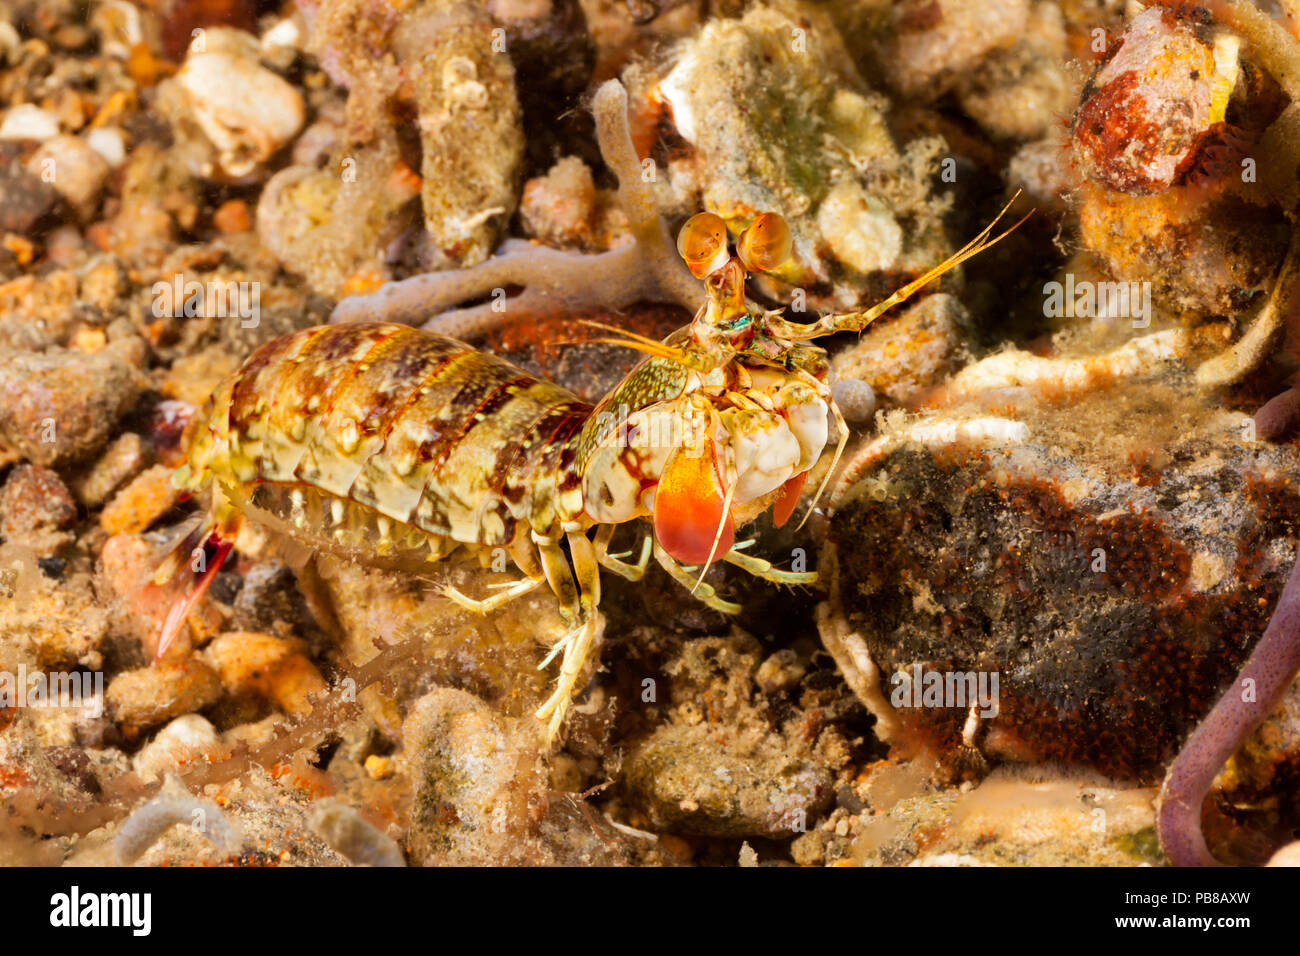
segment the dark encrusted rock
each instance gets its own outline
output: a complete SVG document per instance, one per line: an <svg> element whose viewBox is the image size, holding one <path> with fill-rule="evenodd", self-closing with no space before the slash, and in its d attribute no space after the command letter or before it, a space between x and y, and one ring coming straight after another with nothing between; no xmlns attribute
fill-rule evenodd
<svg viewBox="0 0 1300 956"><path fill-rule="evenodd" d="M842 621L863 640L880 672L877 680L885 702L900 685L899 672L981 672L999 675L999 711L972 728L967 705L894 707L903 737L929 744L953 761L972 752L962 746L963 732L987 758L1084 764L1114 776L1154 781L1191 728L1209 709L1262 633L1294 556L1300 526L1299 449L1254 441L1246 417L1206 407L1182 387L1148 383L1093 392L1076 404L1022 406L1028 439L1004 446L904 442L856 464L856 479L838 499L829 534ZM950 410L926 416L928 424L964 417Z"/></svg>
<svg viewBox="0 0 1300 956"><path fill-rule="evenodd" d="M10 232L22 235L36 235L55 222L54 214L60 203L60 194L55 188L17 163L0 164L0 232Z"/></svg>

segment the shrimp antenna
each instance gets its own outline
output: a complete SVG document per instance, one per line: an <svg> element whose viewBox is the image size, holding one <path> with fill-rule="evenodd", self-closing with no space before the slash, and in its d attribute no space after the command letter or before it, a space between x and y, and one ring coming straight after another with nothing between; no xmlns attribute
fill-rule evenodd
<svg viewBox="0 0 1300 956"><path fill-rule="evenodd" d="M777 337L789 340L804 341L839 332L852 331L859 332L887 310L909 298L924 286L1010 235L1034 213L1033 209L1005 231L990 239L991 232L1021 195L1021 190L1017 191L989 225L964 246L949 257L899 289L886 299L865 311L824 315L815 322L806 324L788 322L782 318L772 316L767 319L767 328Z"/></svg>
<svg viewBox="0 0 1300 956"><path fill-rule="evenodd" d="M708 557L701 570L699 577L691 591L692 596L697 591L717 555L717 550L729 515L735 487L735 482L727 489L724 499L718 524Z"/></svg>
<svg viewBox="0 0 1300 956"><path fill-rule="evenodd" d="M679 348L639 334L610 325L589 320L580 320L578 324L604 331L614 332L618 337L602 337L586 341L630 348L652 356L659 357L691 369L706 370L714 365L707 356L695 350Z"/></svg>

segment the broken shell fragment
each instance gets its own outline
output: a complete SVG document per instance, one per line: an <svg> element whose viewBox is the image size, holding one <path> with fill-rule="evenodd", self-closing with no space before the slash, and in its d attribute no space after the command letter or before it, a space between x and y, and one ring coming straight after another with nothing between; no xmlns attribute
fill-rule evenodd
<svg viewBox="0 0 1300 956"><path fill-rule="evenodd" d="M292 139L304 124L303 98L297 89L254 60L222 51L189 54L177 77L194 120L217 152L217 164L223 174L237 178L249 175Z"/></svg>
<svg viewBox="0 0 1300 956"><path fill-rule="evenodd" d="M1170 20L1160 8L1152 7L1135 18L1126 29L1116 52L1097 72L1086 88L1072 126L1074 149L1085 174L1094 181L1118 191L1139 194L1158 192L1174 184L1206 132L1224 120L1227 103L1238 73L1237 40L1226 37L1211 46L1200 38L1188 24Z"/></svg>

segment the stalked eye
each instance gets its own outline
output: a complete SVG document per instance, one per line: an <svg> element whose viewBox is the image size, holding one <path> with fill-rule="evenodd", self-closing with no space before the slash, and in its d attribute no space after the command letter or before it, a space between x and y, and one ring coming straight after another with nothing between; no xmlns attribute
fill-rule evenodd
<svg viewBox="0 0 1300 956"><path fill-rule="evenodd" d="M790 257L792 242L791 232L785 220L778 213L764 212L745 229L738 242L738 256L750 272L769 272L779 267Z"/></svg>
<svg viewBox="0 0 1300 956"><path fill-rule="evenodd" d="M701 212L688 219L679 233L677 244L678 250L693 275L702 279L726 263L730 259L727 247L727 232L725 223L720 216L709 212Z"/></svg>

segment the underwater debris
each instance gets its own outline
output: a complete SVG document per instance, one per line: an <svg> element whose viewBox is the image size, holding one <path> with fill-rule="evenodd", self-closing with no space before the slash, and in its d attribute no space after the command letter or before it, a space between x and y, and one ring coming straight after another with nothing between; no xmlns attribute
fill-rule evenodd
<svg viewBox="0 0 1300 956"><path fill-rule="evenodd" d="M1173 18L1159 6L1151 6L1130 20L1106 62L1098 68L1083 92L1072 122L1073 149L1086 176L1110 189L1141 195L1168 189L1185 170L1191 153L1199 147L1213 126L1223 123L1240 70L1237 37L1224 33L1212 44L1201 39L1190 23Z"/></svg>
<svg viewBox="0 0 1300 956"><path fill-rule="evenodd" d="M80 503L88 508L96 508L103 505L116 490L146 467L150 461L149 450L140 435L134 432L124 432L117 437L92 464L71 480L70 487L74 495Z"/></svg>
<svg viewBox="0 0 1300 956"><path fill-rule="evenodd" d="M678 656L664 665L670 691L662 723L630 745L621 774L621 787L629 802L645 815L649 828L693 835L780 838L801 831L825 812L833 798L834 771L845 757L845 745L834 730L812 731L804 714L794 713L774 727L775 713L765 697L758 693L761 647L753 637L737 635L729 638L703 638L685 642Z"/></svg>
<svg viewBox="0 0 1300 956"><path fill-rule="evenodd" d="M1094 388L1121 381L1146 379L1163 368L1186 357L1196 342L1196 338L1180 328L1146 334L1130 340L1108 352L1083 356L1042 356L1018 349L1005 349L969 365L957 372L938 390L937 402L954 403L984 395L991 403L1007 397L1036 393L1046 398L1081 397Z"/></svg>
<svg viewBox="0 0 1300 956"><path fill-rule="evenodd" d="M1267 609L1285 571L1278 555L1291 531L1270 520L1266 487L1296 467L1295 450L1242 443L1244 417L1202 408L1191 383L1174 368L1138 384L1122 379L1052 406L1033 393L1004 392L998 402L1022 421L989 422L981 438L961 436L981 404L948 406L893 426L886 415L882 435L861 446L832 488L822 567L834 575L831 606L818 618L825 642L873 712L891 703L880 733L901 750L932 747L955 774L969 773L972 743L985 758L1009 761L1057 760L1091 767L1114 777L1151 781L1191 726L1205 714L1264 628ZM891 697L914 665L926 672L999 675L998 701L971 724L971 700L932 707L900 706ZM1119 424L1144 408L1160 408L1163 425L1158 434L1128 436ZM1110 447L1098 447L1091 435L1107 434Z"/></svg>
<svg viewBox="0 0 1300 956"><path fill-rule="evenodd" d="M49 557L74 538L70 528L76 517L76 506L71 494L55 472L37 465L21 464L11 470L0 489L0 535L6 543L30 549L38 557Z"/></svg>
<svg viewBox="0 0 1300 956"><path fill-rule="evenodd" d="M1197 367L1196 380L1204 388L1224 387L1238 383L1276 351L1282 337L1288 317L1292 315L1295 307L1293 301L1300 291L1296 287L1300 269L1300 231L1293 228L1291 242L1266 301L1245 333L1222 353Z"/></svg>
<svg viewBox="0 0 1300 956"><path fill-rule="evenodd" d="M1030 0L906 0L889 9L890 20L879 42L878 58L892 86L908 98L935 99L973 73L991 54L1012 49L1025 34L1031 11Z"/></svg>
<svg viewBox="0 0 1300 956"><path fill-rule="evenodd" d="M1157 825L1162 847L1176 866L1213 866L1221 863L1208 848L1201 824L1204 803L1215 778L1228 759L1277 706L1300 671L1300 562L1295 562L1263 635L1221 698L1196 727L1167 771L1157 802Z"/></svg>
<svg viewBox="0 0 1300 956"><path fill-rule="evenodd" d="M900 799L856 814L841 809L831 816L836 828L824 839L823 853L836 854L840 865L936 867L971 866L1155 866L1164 862L1152 833L1151 788L1122 787L1097 775L1010 766L998 768L968 792L926 792L920 786ZM876 782L896 769L893 764L878 768L858 790L873 798Z"/></svg>
<svg viewBox="0 0 1300 956"><path fill-rule="evenodd" d="M160 109L171 118L177 142L175 149L185 155L191 172L201 177L245 181L263 172L266 162L297 135L305 119L305 105L299 89L259 63L259 48L255 36L229 27L212 27L204 29L192 45L178 74L159 86Z"/></svg>
<svg viewBox="0 0 1300 956"><path fill-rule="evenodd" d="M406 756L416 788L407 845L413 862L426 866L444 862L495 864L537 862L536 823L547 780L538 751L535 721L501 716L472 694L450 688L437 688L413 703L401 730Z"/></svg>
<svg viewBox="0 0 1300 956"><path fill-rule="evenodd" d="M178 824L183 824L205 837L219 850L228 855L238 852L244 839L238 828L223 812L221 807L209 800L196 798L183 791L173 778L169 777L166 791L153 798L133 812L119 827L113 845L119 863L129 865L137 860L165 833Z"/></svg>
<svg viewBox="0 0 1300 956"><path fill-rule="evenodd" d="M1158 297L1184 315L1239 314L1262 302L1245 335L1222 354L1202 364L1196 380L1205 388L1236 384L1275 351L1282 323L1280 302L1295 281L1295 226L1298 210L1294 177L1279 172L1300 166L1300 149L1293 134L1300 111L1300 44L1280 24L1247 2L1224 0L1194 18L1182 4L1157 4L1133 18L1085 90L1072 127L1074 154L1091 181L1081 192L1081 236L1085 246L1101 254L1116 277L1150 280ZM1293 100L1283 109L1276 88Z"/></svg>
<svg viewBox="0 0 1300 956"><path fill-rule="evenodd" d="M1036 2L1029 8L1024 30L1010 48L992 50L969 74L961 76L957 94L964 111L994 137L1009 140L1035 140L1048 134L1061 118L1067 115L1077 98L1078 83L1068 65L1067 36L1063 13L1059 5L1051 2Z"/></svg>
<svg viewBox="0 0 1300 956"><path fill-rule="evenodd" d="M392 34L391 46L406 80L413 87L421 145L421 196L425 228L436 267L471 266L488 258L515 210L525 146L512 60L498 51L494 21L479 5L458 0L425 0L404 17Z"/></svg>
<svg viewBox="0 0 1300 956"><path fill-rule="evenodd" d="M80 666L97 668L103 665L102 647L110 632L110 612L96 598L90 575L80 570L72 570L57 576L46 571L60 568L58 556L41 557L13 541L0 545L0 670L12 672L21 661L28 666L64 669Z"/></svg>
<svg viewBox="0 0 1300 956"><path fill-rule="evenodd" d="M721 216L734 236L764 211L776 211L788 221L793 234L794 258L758 285L769 295L789 302L796 288L804 289L807 309L871 305L898 284L899 274L919 272L949 254L941 221L951 199L932 190L943 140L924 136L900 148L890 132L890 103L862 81L833 22L819 8L789 4L751 7L738 19L716 18L673 52L671 67L639 96L666 111L664 118L689 149L670 152L668 169L672 187L690 208L702 208Z"/></svg>
<svg viewBox="0 0 1300 956"><path fill-rule="evenodd" d="M216 728L204 717L191 713L175 718L168 723L132 757L131 764L142 783L149 784L191 761L218 758L223 749Z"/></svg>
<svg viewBox="0 0 1300 956"><path fill-rule="evenodd" d="M353 296L340 301L331 315L330 322L355 321L364 318L418 324L431 330L462 338L472 338L531 313L592 308L616 309L639 300L677 302L693 312L703 298L703 285L685 270L666 225L660 219L651 183L645 180L630 137L626 91L616 79L600 86L591 103L603 159L619 179L619 205L627 217L632 243L602 253L585 255L508 239L496 257L469 269L423 274L384 285L369 295ZM491 302L442 311L486 295ZM514 298L504 298L509 286L524 287Z"/></svg>
<svg viewBox="0 0 1300 956"><path fill-rule="evenodd" d="M1156 304L1192 321L1208 315L1239 315L1255 308L1275 282L1275 277L1287 247L1289 225L1279 206L1259 206L1234 194L1221 194L1207 200L1191 201L1184 186L1149 195L1129 195L1086 182L1080 192L1080 234L1084 247L1104 260L1111 275L1121 282L1147 282Z"/></svg>
<svg viewBox="0 0 1300 956"><path fill-rule="evenodd" d="M314 290L329 296L345 296L353 287L369 288L389 275L385 252L417 223L412 201L419 191L419 182L402 160L398 143L392 135L378 135L367 144L353 147L339 146L323 166L294 164L274 174L261 192L255 216L259 239L290 271L302 275Z"/></svg>
<svg viewBox="0 0 1300 956"><path fill-rule="evenodd" d="M447 268L480 263L489 256L515 211L525 146L515 69L508 54L509 37L482 4L460 0L428 0L400 9L363 0L299 4L311 33L308 48L317 54L328 76L349 90L346 108L346 148L335 158L341 162L380 139L391 139L398 130L384 117L413 110L420 144L419 188L423 212L423 250L429 267ZM333 215L348 216L348 209L335 204Z"/></svg>
<svg viewBox="0 0 1300 956"><path fill-rule="evenodd" d="M151 666L122 672L115 676L106 689L105 703L109 716L128 729L146 728L171 721L175 717L204 709L214 703L221 695L221 684L216 672L196 655L185 659L174 659Z"/></svg>
<svg viewBox="0 0 1300 956"><path fill-rule="evenodd" d="M407 861L397 843L366 820L353 808L332 799L314 802L310 814L311 826L330 846L356 865L382 867L404 867Z"/></svg>
<svg viewBox="0 0 1300 956"><path fill-rule="evenodd" d="M214 669L227 693L235 695L254 694L272 702L289 715L298 716L310 713L312 697L325 693L329 685L305 653L305 644L300 640L275 637L267 634L244 632L227 632L216 637L203 651L204 658Z"/></svg>
<svg viewBox="0 0 1300 956"><path fill-rule="evenodd" d="M82 222L90 221L97 209L101 193L110 171L109 163L96 151L88 140L78 136L61 135L45 140L28 161L28 169L38 176L51 170L58 170L51 183Z"/></svg>

